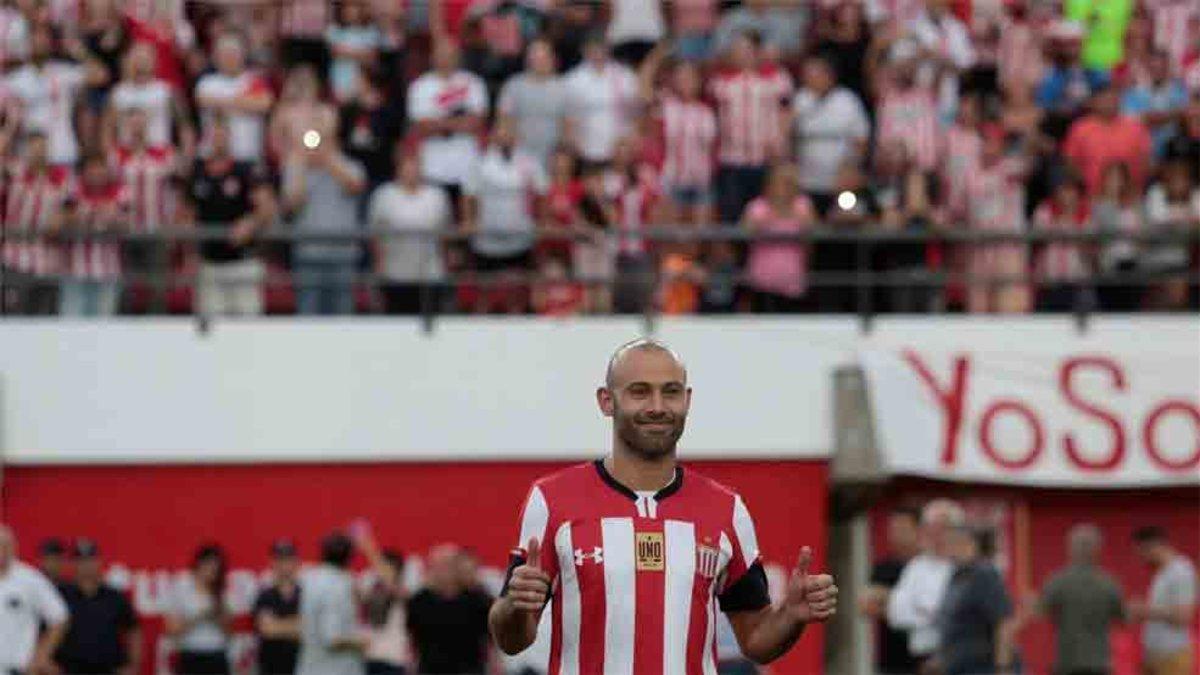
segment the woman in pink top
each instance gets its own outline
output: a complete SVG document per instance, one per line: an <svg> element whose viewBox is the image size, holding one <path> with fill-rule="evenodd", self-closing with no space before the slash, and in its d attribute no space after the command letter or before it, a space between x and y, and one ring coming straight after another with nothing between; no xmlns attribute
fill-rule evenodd
<svg viewBox="0 0 1200 675"><path fill-rule="evenodd" d="M797 242L780 241L764 241L750 244L746 267L746 285L754 312L764 313L801 312L808 306L807 283L809 245ZM748 203L741 221L742 227L752 233L802 233L813 225L815 217L811 201L799 192L797 172L793 166L781 164L773 167L768 176L764 194Z"/></svg>

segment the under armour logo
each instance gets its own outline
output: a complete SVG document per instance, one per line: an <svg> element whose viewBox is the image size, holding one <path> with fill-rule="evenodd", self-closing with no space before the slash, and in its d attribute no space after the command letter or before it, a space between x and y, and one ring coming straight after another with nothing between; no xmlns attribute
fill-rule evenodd
<svg viewBox="0 0 1200 675"><path fill-rule="evenodd" d="M603 564L603 548L598 546L593 548L592 553L587 553L581 549L575 549L574 554L576 566L582 566L585 560L589 559L596 564Z"/></svg>

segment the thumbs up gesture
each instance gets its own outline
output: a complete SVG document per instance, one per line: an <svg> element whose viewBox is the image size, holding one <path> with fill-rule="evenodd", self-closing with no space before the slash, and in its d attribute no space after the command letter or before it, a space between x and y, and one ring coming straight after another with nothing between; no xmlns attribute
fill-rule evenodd
<svg viewBox="0 0 1200 675"><path fill-rule="evenodd" d="M812 551L810 547L805 546L801 550L797 564L790 577L784 602L785 606L796 620L807 623L815 621L824 622L836 613L838 589L831 575L810 573Z"/></svg>
<svg viewBox="0 0 1200 675"><path fill-rule="evenodd" d="M516 610L538 614L546 604L551 586L551 579L540 567L540 544L537 538L531 538L526 547L526 563L515 568L510 579L507 591L507 597Z"/></svg>

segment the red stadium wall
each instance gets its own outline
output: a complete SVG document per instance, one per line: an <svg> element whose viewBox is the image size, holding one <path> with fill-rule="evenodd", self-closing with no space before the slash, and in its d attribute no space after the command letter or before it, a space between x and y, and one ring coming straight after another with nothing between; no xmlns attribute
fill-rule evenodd
<svg viewBox="0 0 1200 675"><path fill-rule="evenodd" d="M517 533L520 504L532 479L565 465L560 463L390 463L337 465L327 464L188 466L68 466L6 467L3 473L2 518L16 530L27 557L42 537L96 537L107 559L136 570L185 568L197 543L211 539L227 547L232 568L265 568L269 542L281 536L296 537L306 558L313 558L320 535L360 517L370 519L382 544L419 555L436 543L451 541L476 548L486 565L501 567ZM769 563L790 565L802 545L813 545L819 566L825 561L827 472L825 462L755 461L751 462L703 462L688 464L743 493L755 519L764 556ZM774 672L808 675L821 672L823 634L817 629L802 641Z"/></svg>
<svg viewBox="0 0 1200 675"><path fill-rule="evenodd" d="M938 483L919 479L903 479L896 482L885 499L871 513L871 545L878 558L886 549L886 513L896 504L917 505L936 496L948 496L967 504L994 504L1010 515L1006 536L1012 544L1003 544L1013 565L1006 572L1013 598L1019 601L1028 591L1038 591L1053 573L1066 563L1065 533L1074 525L1083 522L1095 523L1104 534L1103 566L1117 579L1127 597L1146 598L1152 572L1138 559L1130 541L1133 530L1144 525L1158 525L1167 529L1175 546L1194 561L1200 560L1200 488L1168 488L1133 490L1068 490L1026 489ZM1021 635L1023 655L1032 668L1028 673L1050 673L1054 652L1054 630L1048 622L1036 621L1027 626ZM1136 675L1138 626L1115 630L1113 641L1116 675Z"/></svg>

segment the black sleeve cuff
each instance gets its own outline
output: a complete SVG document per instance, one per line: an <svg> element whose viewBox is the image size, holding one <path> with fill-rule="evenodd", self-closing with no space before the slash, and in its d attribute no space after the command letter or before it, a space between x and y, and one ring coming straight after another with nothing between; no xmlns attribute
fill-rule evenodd
<svg viewBox="0 0 1200 675"><path fill-rule="evenodd" d="M518 549L514 549L510 554L509 563L505 573L503 584L498 597L506 596L509 584L514 571L518 567L525 563L525 556L524 552Z"/></svg>
<svg viewBox="0 0 1200 675"><path fill-rule="evenodd" d="M760 561L756 561L739 580L724 591L718 598L720 609L724 612L753 611L761 609L771 604L765 572Z"/></svg>

